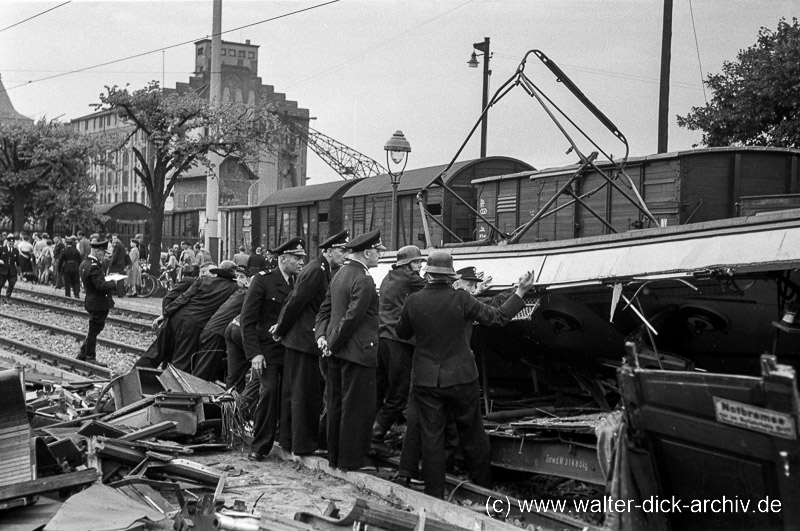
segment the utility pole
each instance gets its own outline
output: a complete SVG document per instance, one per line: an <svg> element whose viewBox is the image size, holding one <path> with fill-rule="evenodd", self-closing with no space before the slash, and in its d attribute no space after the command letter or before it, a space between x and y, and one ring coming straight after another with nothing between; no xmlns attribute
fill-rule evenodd
<svg viewBox="0 0 800 531"><path fill-rule="evenodd" d="M657 153L666 153L668 150L669 105L669 92L671 53L672 23L673 0L664 0L661 64L659 102Z"/></svg>
<svg viewBox="0 0 800 531"><path fill-rule="evenodd" d="M207 172L206 191L206 221L204 235L205 248L209 250L214 260L218 262L221 260L219 245L220 238L219 231L219 174L222 157L212 153L209 158L214 167ZM221 30L222 0L213 0L212 44L211 51L209 100L212 107L218 107L221 102Z"/></svg>

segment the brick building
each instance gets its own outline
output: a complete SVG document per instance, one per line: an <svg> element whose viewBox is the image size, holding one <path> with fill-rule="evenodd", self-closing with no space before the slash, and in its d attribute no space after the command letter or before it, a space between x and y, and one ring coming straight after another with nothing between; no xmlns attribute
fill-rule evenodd
<svg viewBox="0 0 800 531"><path fill-rule="evenodd" d="M304 143L295 137L288 137L275 153L262 152L259 162L248 166L233 158L225 159L220 166L220 206L258 204L275 191L285 188L304 185L306 180L307 149ZM273 86L264 84L258 74L258 47L247 40L244 44L222 41L222 103L234 101L249 103L262 99L275 105L277 110L298 119L300 124L308 124L309 112L286 98L285 94L276 92ZM97 201L100 205L127 201L148 204L144 187L133 171L136 163L131 147L145 145L145 139L138 133L129 140L127 146L113 154L115 164L113 168L94 167L90 170L95 179L97 190ZM184 174L173 189L173 197L166 207L176 210L205 207L206 197L206 168L199 166ZM164 89L181 93L193 90L205 98L209 98L211 39L205 39L195 42L195 70L187 82L179 82L174 89ZM132 130L132 126L119 120L114 112L101 111L72 120L73 127L83 132L102 134L119 134Z"/></svg>

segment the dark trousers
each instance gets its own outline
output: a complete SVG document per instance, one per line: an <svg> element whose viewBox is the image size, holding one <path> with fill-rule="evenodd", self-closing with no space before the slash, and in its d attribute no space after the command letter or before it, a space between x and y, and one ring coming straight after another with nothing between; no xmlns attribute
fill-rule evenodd
<svg viewBox="0 0 800 531"><path fill-rule="evenodd" d="M224 334L226 349L227 365L226 388L231 389L232 388L241 394L244 388L246 375L251 365L245 355L242 343L241 330L240 326L232 322L227 327Z"/></svg>
<svg viewBox="0 0 800 531"><path fill-rule="evenodd" d="M109 312L107 309L103 311L90 311L89 328L85 339L80 348L80 352L76 359L81 360L87 360L91 361L96 359L96 350L97 338L105 326L105 322Z"/></svg>
<svg viewBox="0 0 800 531"><path fill-rule="evenodd" d="M200 337L202 333L202 327L189 322L184 318L179 318L173 325L174 336L172 348L171 356L167 353L162 353L164 360L171 363L178 369L182 371L191 373L191 365L192 355L199 350Z"/></svg>
<svg viewBox="0 0 800 531"><path fill-rule="evenodd" d="M282 389L282 400L280 444L283 449L298 454L305 454L313 452L319 448L318 438L320 426L320 415L322 407L321 376L319 365L319 356L287 348L284 359L284 377Z"/></svg>
<svg viewBox="0 0 800 531"><path fill-rule="evenodd" d="M425 494L440 498L444 496L446 465L445 442L445 432L448 411L453 414L466 466L474 483L486 487L491 487L490 445L488 437L485 432L480 412L480 402L478 381L468 383L441 388L415 386L412 390L419 414L422 439L422 468L425 485Z"/></svg>
<svg viewBox="0 0 800 531"><path fill-rule="evenodd" d="M254 423L254 436L250 450L264 454L269 454L275 441L281 408L281 383L283 367L279 365L268 364L258 377L259 383L259 391L258 400L253 417Z"/></svg>
<svg viewBox="0 0 800 531"><path fill-rule="evenodd" d="M151 368L158 368L164 360L168 351L170 356L166 361L170 361L174 334L171 321L168 317L158 330L156 338L147 349L145 353L135 362L134 367Z"/></svg>
<svg viewBox="0 0 800 531"><path fill-rule="evenodd" d="M358 468L363 466L370 446L372 426L375 413L375 368L368 367L337 358L331 356L328 360L326 389L328 413L328 459L331 466L342 468Z"/></svg>
<svg viewBox="0 0 800 531"><path fill-rule="evenodd" d="M246 357L242 344L241 329L238 324L230 323L225 331L225 340L227 356L227 365L226 388L235 390L245 399L245 408L248 416L252 417L255 413L260 391L260 380L254 377L247 382L247 376L252 364Z"/></svg>
<svg viewBox="0 0 800 531"><path fill-rule="evenodd" d="M378 365L376 375L377 405L377 413L375 422L387 431L394 424L403 421L403 411L407 405L410 387L413 346L407 343L381 338L379 342L378 357Z"/></svg>
<svg viewBox="0 0 800 531"><path fill-rule="evenodd" d="M17 276L15 273L14 275L0 274L0 290L2 290L3 285L8 281L8 285L6 289L6 297L10 299L14 286L17 281ZM10 267L14 267L13 265Z"/></svg>
<svg viewBox="0 0 800 531"><path fill-rule="evenodd" d="M63 280L65 291L66 297L70 297L72 292L75 298L79 298L80 292L80 277L78 271L63 272Z"/></svg>
<svg viewBox="0 0 800 531"><path fill-rule="evenodd" d="M407 419L400 460L398 475L411 478L418 478L420 464L422 457L422 438L420 425L419 414L414 398L414 394L410 393L408 400ZM457 429L452 414L448 413L445 431L445 444L446 462L448 466L452 463L459 442Z"/></svg>
<svg viewBox="0 0 800 531"><path fill-rule="evenodd" d="M199 348L192 358L192 374L207 381L223 380L224 377L222 373L223 366L222 361L226 355L226 345L224 336L217 333L204 330L201 335Z"/></svg>

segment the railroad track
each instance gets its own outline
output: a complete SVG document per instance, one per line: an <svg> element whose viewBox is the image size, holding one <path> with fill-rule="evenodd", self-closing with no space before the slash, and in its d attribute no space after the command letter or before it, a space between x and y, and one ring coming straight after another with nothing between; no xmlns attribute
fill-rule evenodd
<svg viewBox="0 0 800 531"><path fill-rule="evenodd" d="M74 307L49 304L45 302L18 297L13 299L15 304L20 304L34 308L77 316L86 319L88 315L85 309ZM109 314L106 320L106 324L113 324L129 328L135 331L144 332L151 330L151 324L132 321L130 317L123 317Z"/></svg>
<svg viewBox="0 0 800 531"><path fill-rule="evenodd" d="M75 359L77 358L62 355L11 339L0 336L0 344L20 352L30 358L36 359L69 371L86 374L104 379L111 378L113 374L110 369L82 361Z"/></svg>
<svg viewBox="0 0 800 531"><path fill-rule="evenodd" d="M2 312L0 312L0 317L17 321L33 326L39 329L49 330L53 332L72 336L80 339L85 337L87 333L80 331L67 329L62 327L49 324ZM146 351L146 349L130 345L120 342L101 337L97 337L98 344L119 349L140 356Z"/></svg>
<svg viewBox="0 0 800 531"><path fill-rule="evenodd" d="M27 296L60 302L59 310L62 307L74 309L78 308L82 315L87 316L83 306L83 299L77 299L54 293L50 293L23 287L20 289L19 282L15 288L15 294L25 293ZM160 314L150 311L127 308L116 306L111 312L110 317L117 315L142 319L147 320L153 320ZM46 307L52 309L53 307L26 297L14 297L13 302L33 303L37 303Z"/></svg>

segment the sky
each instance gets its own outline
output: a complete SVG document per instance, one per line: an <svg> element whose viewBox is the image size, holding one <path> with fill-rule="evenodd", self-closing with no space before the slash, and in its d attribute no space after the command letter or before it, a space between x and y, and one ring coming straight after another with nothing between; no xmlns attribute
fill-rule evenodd
<svg viewBox="0 0 800 531"><path fill-rule="evenodd" d="M484 65L474 70L467 65L475 43L491 38L490 95L513 77L527 51L537 49L554 61L616 126L627 139L631 157L656 153L663 2L659 0L344 0L241 1L223 0L223 40L259 45L259 73L263 81L310 111L312 127L387 166L383 146L395 130L402 130L411 145L407 169L443 164L452 160L480 116ZM130 86L133 91L156 79L168 87L187 81L194 66L194 42L212 33L212 1L155 0L95 2L76 0L0 2L0 76L17 111L29 117L69 120L91 113L106 85ZM772 0L674 0L670 97L669 151L687 150L700 141L701 134L678 127L676 119L713 96L703 91L702 75L720 72L724 61L735 61L738 51L754 44L760 27L775 29L780 19L800 16L800 2ZM539 168L576 163L576 154L567 152L570 144L536 101L515 85L488 113L487 154L515 157ZM524 64L524 74L606 152L620 159L626 147L596 122L532 54ZM309 185L342 178L310 151L308 161ZM478 128L457 160L479 157L480 132ZM569 126L565 126L585 154L595 150Z"/></svg>

